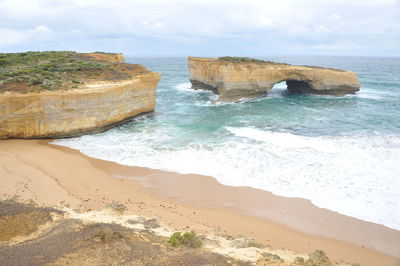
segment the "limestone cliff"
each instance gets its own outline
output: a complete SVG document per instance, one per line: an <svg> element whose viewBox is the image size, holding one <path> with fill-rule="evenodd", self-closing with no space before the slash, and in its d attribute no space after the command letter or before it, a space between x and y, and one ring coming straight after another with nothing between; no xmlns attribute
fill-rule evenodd
<svg viewBox="0 0 400 266"><path fill-rule="evenodd" d="M11 86L4 91L0 93L0 139L15 138L53 138L77 136L89 133L100 132L140 114L154 111L156 103L156 88L160 78L158 73L151 72L141 66L117 63L110 73L100 70L99 75L83 81L66 88L60 85L60 89L44 90L26 90L20 91Z"/></svg>
<svg viewBox="0 0 400 266"><path fill-rule="evenodd" d="M295 92L316 94L341 96L347 94L353 94L359 90L360 85L355 73L348 71L337 69L307 66L290 65L247 58L236 58L232 57L220 58L208 58L188 57L188 63L190 74L190 80L194 89L209 89L220 95L219 100L224 101L232 101L246 97L257 97L266 94L277 83L285 81L289 90Z"/></svg>

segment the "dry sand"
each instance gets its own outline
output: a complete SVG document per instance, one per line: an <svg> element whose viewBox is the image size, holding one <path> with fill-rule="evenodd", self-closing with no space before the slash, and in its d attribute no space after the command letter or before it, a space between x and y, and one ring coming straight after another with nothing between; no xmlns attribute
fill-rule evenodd
<svg viewBox="0 0 400 266"><path fill-rule="evenodd" d="M363 265L400 265L400 232L376 224L365 222L316 207L305 200L279 197L267 192L250 188L239 188L223 186L210 177L191 175L185 175L137 167L122 166L115 163L90 158L74 150L47 144L45 140L8 140L0 142L0 192L1 198L17 195L24 200L32 200L46 206L56 205L63 201L72 207L82 206L87 209L96 210L102 209L114 201L122 202L128 207L128 213L149 216L156 216L164 223L177 230L185 230L192 229L201 233L216 232L236 236L240 235L254 238L258 242L277 248L285 247L301 253L309 253L316 249L323 249L333 262L342 260L359 263Z"/></svg>

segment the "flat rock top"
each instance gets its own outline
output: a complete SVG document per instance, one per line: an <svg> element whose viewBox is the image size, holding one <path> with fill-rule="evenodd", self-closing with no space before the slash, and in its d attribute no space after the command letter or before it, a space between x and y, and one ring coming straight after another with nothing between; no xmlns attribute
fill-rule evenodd
<svg viewBox="0 0 400 266"><path fill-rule="evenodd" d="M269 66L273 65L275 66L300 67L318 69L322 69L335 71L342 72L346 72L346 70L331 68L315 66L301 65L295 65L284 63L270 61L252 58L246 57L236 57L227 56L223 57L214 58L192 57L188 57L189 61L196 61L211 62L217 64L224 64L245 65L249 65L247 64L264 66L268 65Z"/></svg>
<svg viewBox="0 0 400 266"><path fill-rule="evenodd" d="M4 53L0 53L0 93L5 91L20 92L22 93L49 90L57 90L74 89L79 88L79 84L96 81L109 81L130 79L136 75L150 72L145 67L135 64L130 64L124 63L122 54L115 54L98 52L92 53L79 53L67 51L48 51L46 52Z"/></svg>

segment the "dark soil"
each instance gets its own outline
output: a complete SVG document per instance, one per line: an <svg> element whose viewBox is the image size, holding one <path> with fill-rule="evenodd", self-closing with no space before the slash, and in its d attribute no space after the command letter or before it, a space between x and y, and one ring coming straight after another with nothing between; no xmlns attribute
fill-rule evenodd
<svg viewBox="0 0 400 266"><path fill-rule="evenodd" d="M55 213L60 211L49 208L40 208L25 204L16 203L12 201L2 201L0 204L0 241L7 241L12 239L18 236L26 236L38 230L40 226L52 221L51 213L54 212Z"/></svg>

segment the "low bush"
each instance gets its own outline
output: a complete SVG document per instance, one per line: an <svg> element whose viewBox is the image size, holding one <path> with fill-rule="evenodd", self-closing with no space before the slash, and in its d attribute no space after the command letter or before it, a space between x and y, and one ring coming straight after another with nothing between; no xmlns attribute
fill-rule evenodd
<svg viewBox="0 0 400 266"><path fill-rule="evenodd" d="M107 205L107 207L111 208L111 209L120 213L122 213L128 208L122 203L113 201L113 202Z"/></svg>
<svg viewBox="0 0 400 266"><path fill-rule="evenodd" d="M180 233L182 232L176 232L172 234L168 241L171 245L175 247L184 246L192 248L200 248L203 244L199 236L193 231L189 232L186 232L182 234Z"/></svg>

